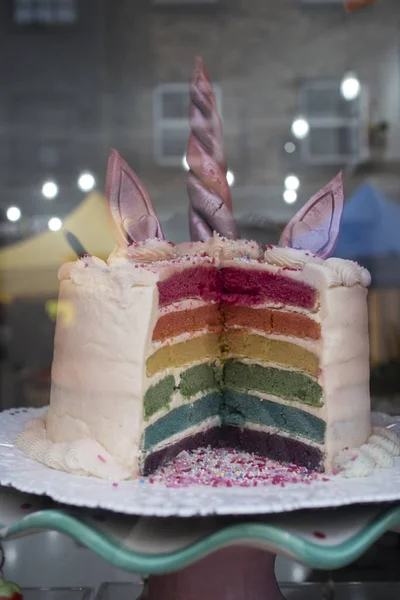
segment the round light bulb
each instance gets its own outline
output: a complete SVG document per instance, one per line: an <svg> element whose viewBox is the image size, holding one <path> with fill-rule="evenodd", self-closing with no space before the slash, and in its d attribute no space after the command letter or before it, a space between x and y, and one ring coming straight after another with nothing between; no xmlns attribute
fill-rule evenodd
<svg viewBox="0 0 400 600"><path fill-rule="evenodd" d="M95 184L95 179L93 175L88 172L84 172L79 176L78 181L78 187L84 192L88 192L92 190L94 188Z"/></svg>
<svg viewBox="0 0 400 600"><path fill-rule="evenodd" d="M21 217L21 211L18 207L14 206L10 206L7 210L6 215L8 220L12 222L17 222Z"/></svg>
<svg viewBox="0 0 400 600"><path fill-rule="evenodd" d="M292 123L291 130L294 136L299 139L303 139L304 138L308 135L309 131L309 124L307 120L305 118L301 117L297 117Z"/></svg>
<svg viewBox="0 0 400 600"><path fill-rule="evenodd" d="M230 187L232 187L233 186L235 181L235 177L232 171L228 170L226 176L227 182Z"/></svg>
<svg viewBox="0 0 400 600"><path fill-rule="evenodd" d="M43 196L47 199L54 199L58 194L58 185L53 181L47 181L43 184L42 188L42 192Z"/></svg>
<svg viewBox="0 0 400 600"><path fill-rule="evenodd" d="M299 187L300 186L300 182L299 178L295 175L288 175L285 179L284 184L286 189L292 190L296 191Z"/></svg>
<svg viewBox="0 0 400 600"><path fill-rule="evenodd" d="M48 222L48 227L51 231L55 232L60 230L62 226L62 222L60 218L56 217L52 217Z"/></svg>
<svg viewBox="0 0 400 600"><path fill-rule="evenodd" d="M350 101L355 100L358 96L360 92L361 86L360 81L354 73L347 73L343 78L341 84L341 93L345 100Z"/></svg>
<svg viewBox="0 0 400 600"><path fill-rule="evenodd" d="M297 199L297 193L295 190L287 189L286 189L283 194L283 198L286 203L289 204L293 204Z"/></svg>
<svg viewBox="0 0 400 600"><path fill-rule="evenodd" d="M296 148L295 144L292 142L286 142L284 146L284 150L288 153L290 154L294 152L295 152Z"/></svg>

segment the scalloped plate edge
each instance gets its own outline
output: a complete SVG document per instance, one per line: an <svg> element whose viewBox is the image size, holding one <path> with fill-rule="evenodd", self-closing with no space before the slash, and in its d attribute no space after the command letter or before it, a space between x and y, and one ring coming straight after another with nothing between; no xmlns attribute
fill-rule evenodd
<svg viewBox="0 0 400 600"><path fill-rule="evenodd" d="M0 537L5 540L21 535L46 530L56 530L69 536L78 541L112 564L124 570L138 573L161 574L184 568L215 551L227 546L237 544L261 547L268 551L289 556L315 569L337 569L348 565L359 557L384 533L400 523L400 507L391 507L376 517L352 537L344 542L331 546L325 547L307 540L280 527L256 523L246 523L228 526L179 550L170 553L148 554L129 549L117 540L95 527L81 521L61 511L53 510L40 511L26 516L0 531Z"/></svg>

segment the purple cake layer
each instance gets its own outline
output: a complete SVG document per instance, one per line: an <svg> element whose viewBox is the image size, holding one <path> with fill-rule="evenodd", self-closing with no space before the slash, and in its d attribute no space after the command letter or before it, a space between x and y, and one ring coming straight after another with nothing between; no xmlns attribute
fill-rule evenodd
<svg viewBox="0 0 400 600"><path fill-rule="evenodd" d="M192 451L199 447L230 448L263 456L278 461L298 464L312 470L323 471L323 454L319 449L294 439L267 432L257 431L230 426L214 427L207 431L184 438L172 445L149 454L145 459L144 468L144 475L149 475L174 458L182 451Z"/></svg>

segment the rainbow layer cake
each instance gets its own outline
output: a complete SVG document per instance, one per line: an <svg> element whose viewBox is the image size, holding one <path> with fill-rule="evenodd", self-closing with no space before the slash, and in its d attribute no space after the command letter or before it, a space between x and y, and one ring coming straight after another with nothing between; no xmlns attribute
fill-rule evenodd
<svg viewBox="0 0 400 600"><path fill-rule="evenodd" d="M107 179L107 193L117 245L107 262L87 254L60 268L60 307L56 327L50 406L44 418L33 421L15 443L32 458L56 469L118 480L149 474L183 451L200 447L233 448L323 471L331 471L338 453L364 445L371 435L367 296L370 274L355 262L330 257L336 243L343 206L343 183L341 174L305 204L285 228L278 246L263 247L255 242L240 239L234 219L222 143L222 131L212 88L202 62L198 59L191 87L188 190L191 242L175 245L165 240L148 193L136 175L114 150L110 156ZM69 305L69 320L65 320L65 305Z"/></svg>

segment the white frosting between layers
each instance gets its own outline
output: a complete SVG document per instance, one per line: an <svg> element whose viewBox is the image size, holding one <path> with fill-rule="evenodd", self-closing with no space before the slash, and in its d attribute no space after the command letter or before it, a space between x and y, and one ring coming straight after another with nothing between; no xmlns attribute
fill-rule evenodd
<svg viewBox="0 0 400 600"><path fill-rule="evenodd" d="M170 260L176 256L176 249L174 243L155 238L139 242L134 243L128 246L121 247L117 246L110 256L111 260L115 258L127 258L135 262L144 263Z"/></svg>

